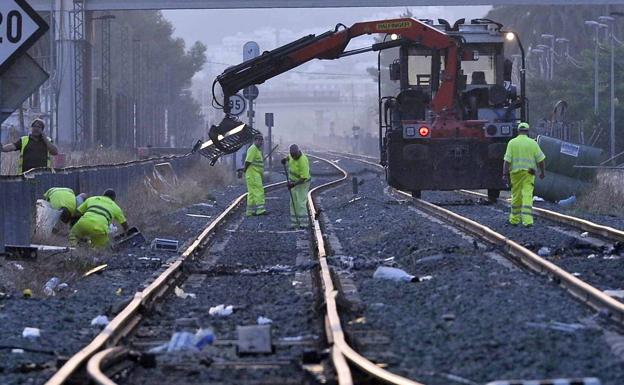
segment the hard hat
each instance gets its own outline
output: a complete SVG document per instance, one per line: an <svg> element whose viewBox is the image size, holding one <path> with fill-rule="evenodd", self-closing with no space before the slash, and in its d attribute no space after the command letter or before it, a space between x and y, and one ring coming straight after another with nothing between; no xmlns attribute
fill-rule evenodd
<svg viewBox="0 0 624 385"><path fill-rule="evenodd" d="M255 134L254 139L254 140L257 139L261 139L263 140L264 138L262 134L260 132L259 134Z"/></svg>
<svg viewBox="0 0 624 385"><path fill-rule="evenodd" d="M521 122L518 126L518 131L529 131L529 124L525 122Z"/></svg>

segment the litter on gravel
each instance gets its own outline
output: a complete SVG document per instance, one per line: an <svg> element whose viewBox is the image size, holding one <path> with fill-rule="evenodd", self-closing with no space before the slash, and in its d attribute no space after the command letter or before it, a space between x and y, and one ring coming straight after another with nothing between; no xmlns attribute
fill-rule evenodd
<svg viewBox="0 0 624 385"><path fill-rule="evenodd" d="M624 290L620 289L616 290L604 290L604 293L609 296L617 298L624 299Z"/></svg>
<svg viewBox="0 0 624 385"><path fill-rule="evenodd" d="M373 279L389 280L399 282L413 282L418 279L413 275L409 274L403 270L396 268L384 266L379 266L375 271L373 275Z"/></svg>
<svg viewBox="0 0 624 385"><path fill-rule="evenodd" d="M257 323L258 325L262 325L271 324L273 321L269 318L263 316L259 316L257 319Z"/></svg>
<svg viewBox="0 0 624 385"><path fill-rule="evenodd" d="M569 333L573 333L586 328L586 326L581 324L573 324L554 321L552 321L545 323L527 322L526 325L533 328L548 329L555 330Z"/></svg>
<svg viewBox="0 0 624 385"><path fill-rule="evenodd" d="M35 339L40 337L40 329L31 327L25 327L22 333L22 337L25 338L31 339Z"/></svg>
<svg viewBox="0 0 624 385"><path fill-rule="evenodd" d="M214 343L214 332L210 329L202 329L204 328L198 330L195 334L186 331L176 332L172 335L169 342L162 345L160 345L149 350L150 353L189 351L197 352L202 350L207 345Z"/></svg>
<svg viewBox="0 0 624 385"><path fill-rule="evenodd" d="M228 316L232 314L233 312L233 306L231 305L225 306L227 305L222 304L209 308L209 314L212 316Z"/></svg>
<svg viewBox="0 0 624 385"><path fill-rule="evenodd" d="M550 255L552 251L549 247L541 247L538 251L538 255L542 257L545 257L550 256Z"/></svg>
<svg viewBox="0 0 624 385"><path fill-rule="evenodd" d="M177 286L176 286L174 290L175 295L180 298L184 299L188 298L192 298L194 299L196 298L196 294L192 293L187 293L182 289Z"/></svg>
<svg viewBox="0 0 624 385"><path fill-rule="evenodd" d="M93 319L90 324L93 326L104 326L108 325L109 321L107 316L103 315L99 315Z"/></svg>

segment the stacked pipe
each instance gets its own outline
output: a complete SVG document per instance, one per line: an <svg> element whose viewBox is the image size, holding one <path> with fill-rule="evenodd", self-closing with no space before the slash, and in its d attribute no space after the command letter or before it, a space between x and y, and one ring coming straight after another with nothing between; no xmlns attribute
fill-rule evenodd
<svg viewBox="0 0 624 385"><path fill-rule="evenodd" d="M578 195L589 189L596 174L595 169L579 167L577 166L598 166L604 158L604 152L599 148L567 142L551 137L539 135L537 141L545 155L546 178L542 180L536 177L534 194L549 201L558 201L574 195Z"/></svg>

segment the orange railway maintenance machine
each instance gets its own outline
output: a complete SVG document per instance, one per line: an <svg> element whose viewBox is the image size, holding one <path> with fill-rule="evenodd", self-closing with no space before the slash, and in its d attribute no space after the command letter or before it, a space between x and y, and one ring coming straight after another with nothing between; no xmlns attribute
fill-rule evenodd
<svg viewBox="0 0 624 385"><path fill-rule="evenodd" d="M524 95L524 53L515 33L502 31L502 24L486 19L474 19L467 24L463 18L452 25L440 18L437 25L430 20L402 18L357 23L350 27L339 24L334 29L319 35L307 36L225 70L213 83L213 99L227 116L218 126L212 126L209 133L210 141L204 144L201 152L212 159L234 151L250 141L256 131L229 115L229 99L244 87L263 82L313 59L330 60L370 51L379 51L378 69L381 75L381 61L389 62L389 76L379 76L379 123L380 163L385 166L387 182L395 188L408 191L418 197L422 190L487 189L492 200L498 197L499 191L506 188L501 179L502 161L507 143L516 133L517 124L526 119L526 99ZM514 63L504 56L505 42L515 40L520 48L521 66L517 72L522 89L513 84ZM352 38L369 34L384 34L383 41L366 48L345 51ZM215 89L217 82L222 87L223 101L216 100ZM395 95L386 95L385 89L400 90Z"/></svg>

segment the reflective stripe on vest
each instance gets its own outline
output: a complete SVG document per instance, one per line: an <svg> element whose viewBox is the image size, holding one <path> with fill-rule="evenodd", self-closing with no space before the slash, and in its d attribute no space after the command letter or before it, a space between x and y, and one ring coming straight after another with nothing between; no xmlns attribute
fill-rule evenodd
<svg viewBox="0 0 624 385"><path fill-rule="evenodd" d="M23 168L23 154L24 150L29 142L29 136L22 136L21 139L21 146L20 153L18 159L18 167L17 172L20 174L24 172L22 168ZM45 151L47 152L47 168L51 168L52 159L51 158L49 151ZM52 139L48 137L49 141L50 140Z"/></svg>
<svg viewBox="0 0 624 385"><path fill-rule="evenodd" d="M110 224L112 220L112 214L105 208L101 206L97 205L92 205L94 206L90 206L87 210L86 213L92 213L105 217L107 220L108 224Z"/></svg>

